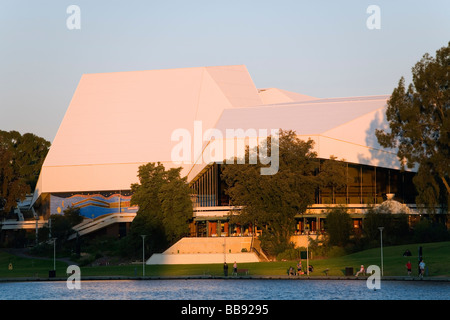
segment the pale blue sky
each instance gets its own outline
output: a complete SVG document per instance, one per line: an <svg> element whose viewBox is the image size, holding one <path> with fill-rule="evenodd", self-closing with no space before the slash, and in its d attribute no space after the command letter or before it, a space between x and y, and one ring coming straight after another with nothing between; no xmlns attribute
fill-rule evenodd
<svg viewBox="0 0 450 320"><path fill-rule="evenodd" d="M434 55L435 51L450 42L450 1L359 0L349 1L258 1L254 0L198 1L92 1L70 0L38 1L0 0L0 129L34 133L52 141L83 73L91 73L244 64L258 88L276 87L318 97L336 97L390 94L402 75L409 83L412 66L427 52ZM66 27L67 7L73 3L81 8L81 30L70 30ZM366 27L367 7L374 4L381 8L381 30L370 30Z"/></svg>

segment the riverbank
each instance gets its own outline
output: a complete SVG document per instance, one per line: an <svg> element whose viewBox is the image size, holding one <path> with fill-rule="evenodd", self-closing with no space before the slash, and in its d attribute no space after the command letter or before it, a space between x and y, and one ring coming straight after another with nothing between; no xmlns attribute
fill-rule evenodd
<svg viewBox="0 0 450 320"><path fill-rule="evenodd" d="M161 280L227 280L231 281L236 280L279 280L300 281L317 280L334 281L338 280L353 281L367 281L369 277L341 276L259 276L223 276L201 275L193 275L191 276L92 276L80 277L80 281L118 281ZM450 282L450 277L422 277L394 276L389 277L382 277L380 281L411 281L415 282L419 281L430 282ZM60 281L67 281L69 275L66 277L56 277L52 278L38 277L2 278L0 278L0 282L37 282Z"/></svg>
<svg viewBox="0 0 450 320"><path fill-rule="evenodd" d="M302 275L298 277L287 275L287 270L291 267L296 268L297 261L285 261L250 263L239 264L238 268L248 270L248 276L244 273L232 278L230 270L230 277L223 277L223 264L186 265L145 265L133 263L121 265L81 266L82 280L100 280L104 279L131 280L137 280L142 278L142 274L146 275L145 279L232 279L236 278L245 279L316 279L337 280L366 279L360 275L357 279L354 275L362 263L366 268L370 265L380 265L380 250L376 248L334 258L320 259L310 259L309 263L315 268L310 276ZM385 280L423 281L447 281L450 277L450 242L416 244L388 247L384 248L383 273ZM74 262L63 259L54 260L47 258L32 257L23 254L15 255L2 250L0 254L0 279L19 281L24 278L28 281L49 281L49 271L56 267L56 276L66 281L66 268ZM415 254L417 246L422 246L424 259L427 267L425 276L423 280L417 277L417 264L418 258ZM408 277L405 265L408 260L413 264L412 275ZM402 256L407 248L412 252L412 256ZM304 269L307 263L305 259L302 262ZM348 275L349 268L352 272Z"/></svg>

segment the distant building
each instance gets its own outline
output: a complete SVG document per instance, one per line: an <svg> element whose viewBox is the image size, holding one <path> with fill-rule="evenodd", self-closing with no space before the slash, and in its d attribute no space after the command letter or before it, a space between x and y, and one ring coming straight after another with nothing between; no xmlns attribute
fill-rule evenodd
<svg viewBox="0 0 450 320"><path fill-rule="evenodd" d="M83 75L73 97L43 165L32 202L36 210L46 219L51 214L58 214L71 205L79 207L83 216L87 218L78 228L80 235L96 232L121 236L125 234L138 209L130 205L130 185L138 182L137 174L139 166L151 162L161 162L167 167L181 166L173 161L174 148L181 142L172 134L177 130L183 130L198 138L198 132L202 138L207 129L212 128L224 133L228 130L275 129L295 130L300 138L314 140L319 159L327 159L332 155L345 160L350 183L347 187L337 190L323 189L317 190L315 204L295 221L299 234L308 226L310 231L319 231L323 228L324 211L330 206L344 204L349 207L356 228L360 228L362 217L368 204L379 204L387 199L387 194L395 194L395 200L408 206L412 216L417 214L414 202L415 192L412 180L415 172L402 172L395 151L381 148L374 134L376 128L387 128L385 115L387 96L377 96L321 99L275 88L257 89L244 65L91 74ZM251 226L237 226L228 224L229 203L224 191L226 187L220 177L221 164L198 161L209 142L196 139L189 144L192 160L182 164L182 175L186 176L196 195L194 199L194 214L191 225L191 236L224 236L258 232ZM196 132L198 122L203 130Z"/></svg>

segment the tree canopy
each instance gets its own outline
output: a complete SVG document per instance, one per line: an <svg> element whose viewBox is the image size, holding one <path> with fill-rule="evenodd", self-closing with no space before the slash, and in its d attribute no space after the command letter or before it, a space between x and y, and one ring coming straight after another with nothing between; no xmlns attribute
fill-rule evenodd
<svg viewBox="0 0 450 320"><path fill-rule="evenodd" d="M409 168L418 167L418 173L414 179L414 183L418 192L417 203L425 205L432 209L439 205L445 204L448 209L448 204L450 192L450 119L449 115L450 109L450 41L448 46L437 50L435 58L426 53L412 69L412 82L406 89L404 77L402 77L387 103L386 117L389 122L390 132L385 132L381 130L376 130L376 135L380 144L385 147L398 148L397 156L401 162Z"/></svg>
<svg viewBox="0 0 450 320"><path fill-rule="evenodd" d="M34 190L39 176L39 173L50 146L50 142L31 133L26 133L22 135L16 131L12 131L8 132L0 130L0 215L4 215L17 205L17 201L24 200L26 194Z"/></svg>
<svg viewBox="0 0 450 320"><path fill-rule="evenodd" d="M229 164L223 166L222 176L228 186L227 192L230 197L230 205L242 206L241 212L232 218L237 222L242 224L251 223L266 227L261 238L261 243L268 253L275 255L287 249L290 245L290 238L294 231L295 226L294 219L297 214L304 213L309 205L315 203L315 192L320 186L345 185L345 167L334 158L325 161L320 171L317 155L313 150L313 140L304 141L299 139L294 131L287 131L281 130L278 141L279 159L279 169L277 173L272 175L261 175L260 168L265 165L260 161L256 164ZM270 147L272 142L262 143L260 147L267 146L269 150L263 154L271 154ZM250 151L247 147L246 157L249 157Z"/></svg>
<svg viewBox="0 0 450 320"><path fill-rule="evenodd" d="M181 168L173 168L166 170L164 166L159 163L149 163L140 167L138 172L139 182L131 185L131 190L133 194L131 200L131 204L139 206L136 217L133 220L130 230L130 247L138 248L138 242L142 241L140 235L146 235L145 243L147 248L154 253L164 249L169 245L174 243L187 234L189 230L189 219L192 218L193 210L190 192L186 177L181 178L180 175Z"/></svg>
<svg viewBox="0 0 450 320"><path fill-rule="evenodd" d="M351 235L353 234L353 229L352 220L349 215L346 207L340 207L335 207L329 210L326 217L326 221L328 237L328 241L329 245L334 246L340 246L344 247L349 243Z"/></svg>

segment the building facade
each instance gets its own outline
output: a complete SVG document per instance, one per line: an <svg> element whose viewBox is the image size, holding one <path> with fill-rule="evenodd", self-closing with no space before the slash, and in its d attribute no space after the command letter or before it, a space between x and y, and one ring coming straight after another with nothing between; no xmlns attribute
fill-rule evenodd
<svg viewBox="0 0 450 320"><path fill-rule="evenodd" d="M231 140L224 134L231 130L236 134L231 137L236 146L244 145L252 138L259 140L265 137L259 133L275 129L294 130L300 139L314 140L314 150L318 155L318 168L322 160L334 156L345 161L349 185L340 189L321 189L316 191L314 204L305 212L299 212L295 222L299 234L307 227L314 233L323 230L326 210L331 206L346 205L354 220L354 228L360 228L363 215L369 205L378 205L386 200L386 194L395 194L395 200L409 207L412 215L417 215L414 202L415 192L412 182L414 171L401 171L395 150L388 150L379 145L374 133L376 129L386 129L388 124L385 118L386 102L389 96L377 96L322 99L275 88L257 89L244 65L108 73L83 75L73 97L43 165L32 202L41 219L46 220L52 214L60 214L71 205L79 208L86 221L77 227L80 235L98 232L106 228L124 235L138 208L131 205L131 185L138 182L137 173L140 166L149 162L161 162L167 168L182 166L181 176L186 176L193 191L194 214L191 225L191 235L196 237L246 235L260 232L257 226L242 226L229 224L230 207L225 184L220 177L221 161L212 161L206 156L212 141L205 132L210 128L224 135L214 139L226 146ZM182 141L179 132L187 133L191 140L187 144L190 157L180 163L174 156ZM123 224L118 230L115 224Z"/></svg>

